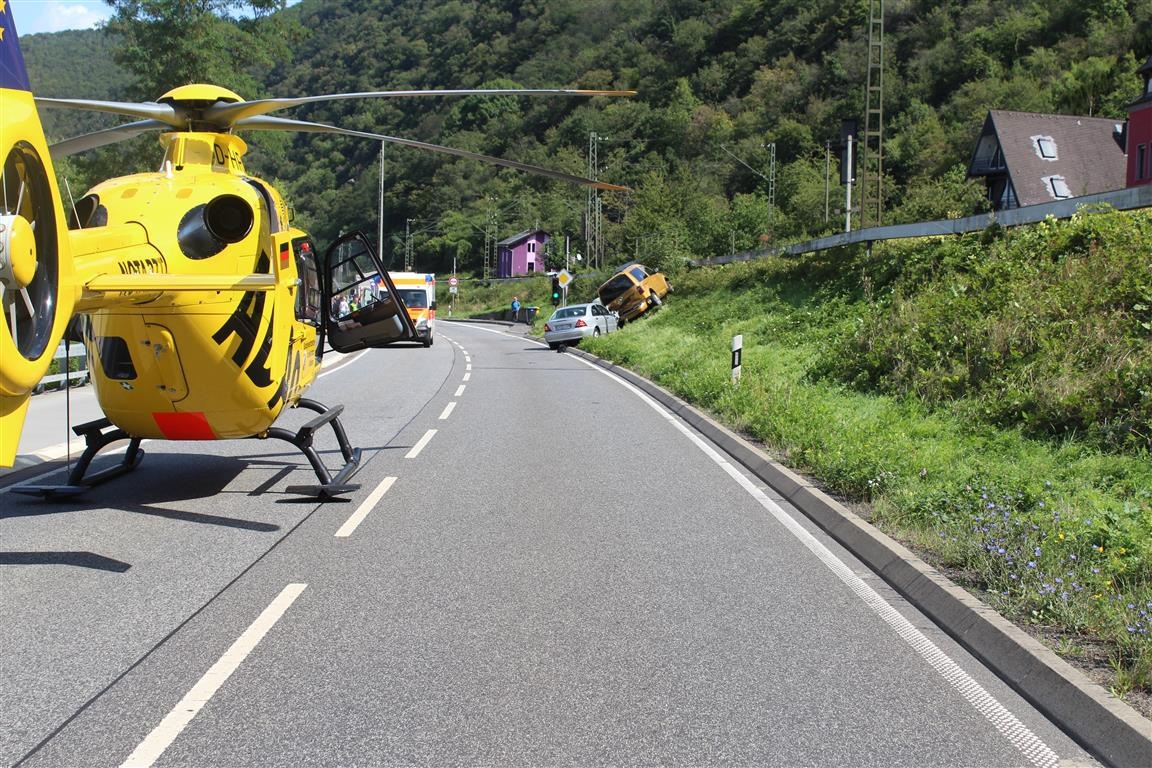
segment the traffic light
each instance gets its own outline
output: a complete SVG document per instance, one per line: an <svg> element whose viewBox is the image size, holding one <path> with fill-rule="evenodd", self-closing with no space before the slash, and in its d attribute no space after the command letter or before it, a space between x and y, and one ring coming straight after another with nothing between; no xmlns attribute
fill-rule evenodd
<svg viewBox="0 0 1152 768"><path fill-rule="evenodd" d="M559 278L558 276L553 276L552 278L551 299L554 306L559 306L561 299L561 288Z"/></svg>

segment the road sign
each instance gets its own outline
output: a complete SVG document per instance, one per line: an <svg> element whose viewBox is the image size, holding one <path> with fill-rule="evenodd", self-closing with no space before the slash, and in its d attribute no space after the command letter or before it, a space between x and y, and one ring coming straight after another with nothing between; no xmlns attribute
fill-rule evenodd
<svg viewBox="0 0 1152 768"><path fill-rule="evenodd" d="M561 287L566 288L574 279L572 274L565 269L560 271L557 276Z"/></svg>
<svg viewBox="0 0 1152 768"><path fill-rule="evenodd" d="M454 287L458 285L458 280L455 276L451 276L448 281L450 286Z"/></svg>
<svg viewBox="0 0 1152 768"><path fill-rule="evenodd" d="M449 293L452 294L457 294L458 290L457 286L455 285L450 285L449 289Z"/></svg>

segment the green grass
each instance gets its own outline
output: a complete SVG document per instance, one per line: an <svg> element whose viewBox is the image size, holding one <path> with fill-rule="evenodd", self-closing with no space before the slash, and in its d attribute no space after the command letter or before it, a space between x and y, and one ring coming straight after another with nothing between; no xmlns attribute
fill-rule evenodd
<svg viewBox="0 0 1152 768"><path fill-rule="evenodd" d="M887 264L887 282L849 259L841 266L775 261L707 269L676 277L677 291L656 315L585 345L589 351L638 371L762 442L794 468L812 475L833 493L872 504L875 524L920 548L931 561L965 575L966 585L1011 619L1101 639L1110 650L1118 694L1152 687L1152 462L1138 439L1111 443L1061 428L1044 437L1031 420L1016 422L977 406L997 399L994 389L956 390L949 398L917 396L916 387L893 388L888 378L866 384L830 374L853 344L861 346L861 329L878 327L877 292L899 283L901 264ZM730 383L730 343L736 333L744 335L743 377L738 387ZM1134 357L1147 352L1147 337L1124 338ZM970 325L985 322L986 316L961 303ZM1044 367L1043 352L1034 352L1025 364ZM946 357L926 376L936 377L949 367ZM1005 364L1001 378L1019 384ZM906 328L905 346L919 343ZM906 285L898 301L912 301ZM895 260L909 264L906 251Z"/></svg>

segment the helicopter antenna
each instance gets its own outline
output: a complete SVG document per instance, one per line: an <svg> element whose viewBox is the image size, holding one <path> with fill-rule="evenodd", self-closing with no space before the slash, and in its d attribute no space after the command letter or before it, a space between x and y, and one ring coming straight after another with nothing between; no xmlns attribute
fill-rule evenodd
<svg viewBox="0 0 1152 768"><path fill-rule="evenodd" d="M67 192L73 215L78 227L83 228L72 192L70 188L70 184L66 175L63 179L66 192Z"/></svg>
<svg viewBox="0 0 1152 768"><path fill-rule="evenodd" d="M70 360L70 340L66 332L64 340L65 355L63 363L64 370L65 402L65 434L66 456L66 468L70 476L71 473L71 440L68 436L69 428L71 424L71 411L70 407L71 401Z"/></svg>

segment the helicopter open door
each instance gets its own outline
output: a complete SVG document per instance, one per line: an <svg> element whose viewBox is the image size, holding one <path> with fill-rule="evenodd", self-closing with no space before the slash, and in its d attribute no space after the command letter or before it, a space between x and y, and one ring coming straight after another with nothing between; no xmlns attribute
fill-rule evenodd
<svg viewBox="0 0 1152 768"><path fill-rule="evenodd" d="M364 234L359 231L343 236L334 242L326 253L324 304L326 319L325 325L328 342L332 349L345 353L369 347L379 347L402 341L418 341L418 336L393 282Z"/></svg>

